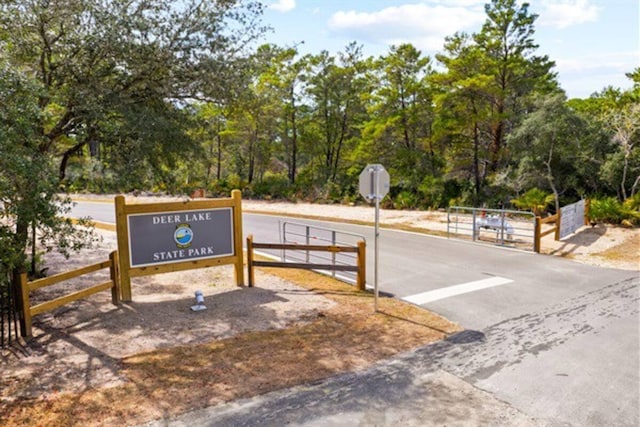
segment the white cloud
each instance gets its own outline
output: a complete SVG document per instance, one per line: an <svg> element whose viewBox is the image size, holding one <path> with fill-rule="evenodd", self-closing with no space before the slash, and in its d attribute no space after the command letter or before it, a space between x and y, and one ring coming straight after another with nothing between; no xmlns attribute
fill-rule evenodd
<svg viewBox="0 0 640 427"><path fill-rule="evenodd" d="M430 6L425 4L405 4L400 6L387 8L373 12L339 11L333 14L328 23L329 29L334 33L350 38L382 44L390 44L411 43L420 49L429 50L438 50L442 48L444 38L453 34L457 31L462 31L473 28L484 21L485 15L482 7L467 8L461 7ZM454 3L474 4L479 7L482 3L477 0L458 0Z"/></svg>
<svg viewBox="0 0 640 427"><path fill-rule="evenodd" d="M560 29L583 23L596 21L601 9L592 3L592 0L543 0L541 3L541 9L539 21L541 25L550 26Z"/></svg>
<svg viewBox="0 0 640 427"><path fill-rule="evenodd" d="M613 52L606 54L597 54L575 58L560 59L556 60L556 67L560 72L573 73L579 73L594 70L609 70L624 75L624 73L629 72L636 68L639 58L638 52Z"/></svg>
<svg viewBox="0 0 640 427"><path fill-rule="evenodd" d="M556 67L561 85L566 91L570 97L585 97L608 86L627 88L631 87L631 81L624 74L630 72L637 66L640 59L638 52L614 52L606 54L597 54L581 57L561 59L556 60Z"/></svg>
<svg viewBox="0 0 640 427"><path fill-rule="evenodd" d="M276 2L269 4L269 8L282 12L287 12L292 10L295 9L296 5L296 1L294 0L277 0Z"/></svg>
<svg viewBox="0 0 640 427"><path fill-rule="evenodd" d="M430 0L430 3L437 4L441 4L446 5L450 7L455 7L462 6L460 7L480 6L484 6L489 1L485 0Z"/></svg>

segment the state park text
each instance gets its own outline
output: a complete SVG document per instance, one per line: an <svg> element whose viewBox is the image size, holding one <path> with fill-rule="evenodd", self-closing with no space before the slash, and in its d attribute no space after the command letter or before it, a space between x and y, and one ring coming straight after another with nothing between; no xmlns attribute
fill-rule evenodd
<svg viewBox="0 0 640 427"><path fill-rule="evenodd" d="M231 208L218 208L205 210L157 213L149 214L132 214L127 216L128 224L130 251L130 267L141 267L157 264L229 256L234 254L233 212Z"/></svg>

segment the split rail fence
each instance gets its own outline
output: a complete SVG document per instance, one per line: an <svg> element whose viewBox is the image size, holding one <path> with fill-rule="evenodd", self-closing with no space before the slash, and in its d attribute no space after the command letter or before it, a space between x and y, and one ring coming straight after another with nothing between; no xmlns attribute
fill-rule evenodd
<svg viewBox="0 0 640 427"><path fill-rule="evenodd" d="M357 273L356 285L359 290L365 290L366 274L366 245L364 241L359 241L356 246L320 245L275 243L257 243L253 242L253 235L247 236L247 250L248 284L251 288L255 282L254 267L290 268L313 270L344 271L352 271ZM254 255L254 249L288 250L301 251L311 251L326 252L334 254L341 253L357 253L357 260L356 265L345 265L334 263L329 263L325 264L305 262L267 261L256 261Z"/></svg>
<svg viewBox="0 0 640 427"><path fill-rule="evenodd" d="M31 281L27 281L27 276L24 272L20 278L22 312L21 325L21 334L25 337L32 337L32 318L35 316L102 291L111 290L112 296L112 303L116 305L120 304L120 291L118 269L118 254L115 250L110 255L108 260L87 266L78 269ZM81 276L101 270L106 268L110 268L110 280L106 282L83 289L55 299L32 306L30 302L30 292Z"/></svg>

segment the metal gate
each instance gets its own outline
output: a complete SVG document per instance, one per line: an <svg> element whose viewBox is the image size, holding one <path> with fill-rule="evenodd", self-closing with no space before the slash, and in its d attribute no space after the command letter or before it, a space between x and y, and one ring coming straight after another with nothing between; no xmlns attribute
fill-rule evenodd
<svg viewBox="0 0 640 427"><path fill-rule="evenodd" d="M341 231L333 229L288 221L281 223L281 243L286 244L312 245L317 244L324 244L334 246L350 246L357 247L359 241L366 242L365 237L359 234ZM299 262L337 265L352 266L357 265L357 253L322 253L306 250L295 250L287 249L280 251L280 258L282 262ZM329 274L333 277L351 283L357 283L357 273L344 271L337 274L335 270L330 272L326 271L319 271L325 274Z"/></svg>
<svg viewBox="0 0 640 427"><path fill-rule="evenodd" d="M447 236L456 238L469 239L473 241L496 244L503 246L516 247L520 249L534 250L535 236L535 215L530 212L515 211L502 209L491 209L453 206L448 209L447 216Z"/></svg>

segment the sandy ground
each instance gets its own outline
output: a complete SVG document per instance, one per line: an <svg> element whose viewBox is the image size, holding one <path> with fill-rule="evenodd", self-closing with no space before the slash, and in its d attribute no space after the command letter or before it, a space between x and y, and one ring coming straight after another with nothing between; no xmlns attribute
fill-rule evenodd
<svg viewBox="0 0 640 427"><path fill-rule="evenodd" d="M34 321L34 337L22 357L17 358L5 351L1 362L3 375L0 381L0 407L17 399L45 398L64 391L81 392L90 388L116 386L127 380L120 376L119 368L122 358L159 348L202 343L234 336L243 332L285 328L289 325L313 320L334 305L333 301L277 277L256 271L259 288L236 288L231 266L226 266L138 278L133 281L134 302L118 307L112 306L109 292L103 292L36 317ZM640 230L599 225L595 227L585 227L563 241L554 242L552 236L543 240L544 251L590 264L632 270L640 270ZM280 213L372 223L374 219L374 209L368 206L318 205L244 200L243 211ZM115 233L97 229L102 241L68 260L56 254L47 255L48 274L53 274L105 260L116 247ZM447 213L381 210L382 226L399 226L417 228L441 233L447 229ZM98 284L108 279L108 269L89 277L33 292L32 303L49 300L84 286L89 279ZM207 310L195 312L189 308L195 304L195 290L203 291ZM138 202L159 200L137 198Z"/></svg>
<svg viewBox="0 0 640 427"><path fill-rule="evenodd" d="M599 224L594 227L590 226L583 227L573 234L559 241L554 241L552 234L542 238L542 253L566 257L582 263L598 266L640 271L640 227L628 228ZM243 211L250 212L296 215L294 216L341 221L351 221L374 224L375 212L373 206L365 205L350 206L337 204L318 204L255 200L243 200ZM446 211L416 211L380 209L380 223L382 227L393 227L417 230L446 236L448 220ZM139 197L127 196L127 203L143 203L165 201L187 200L187 197ZM97 196L76 195L74 199L113 201L114 195ZM532 245L523 245L530 250Z"/></svg>
<svg viewBox="0 0 640 427"><path fill-rule="evenodd" d="M5 354L2 378L0 382L0 402L21 398L33 398L43 394L67 391L78 392L92 387L118 385L122 380L118 374L118 360L132 355L167 347L198 344L231 337L245 332L284 328L292 324L315 319L321 312L330 308L334 303L328 299L274 276L265 276L260 270L256 271L256 281L261 286L252 288L238 288L235 284L234 270L231 265L149 276L132 279L133 301L117 307L112 304L110 292L102 292L34 317L33 338L25 350L28 357L15 358ZM104 261L117 246L115 233L97 229L101 242L68 260L56 253L48 254L46 265L49 275ZM89 286L109 280L109 270L100 271L32 292L31 299L32 306ZM196 290L203 293L206 310L194 311ZM11 384L20 385L14 389Z"/></svg>

